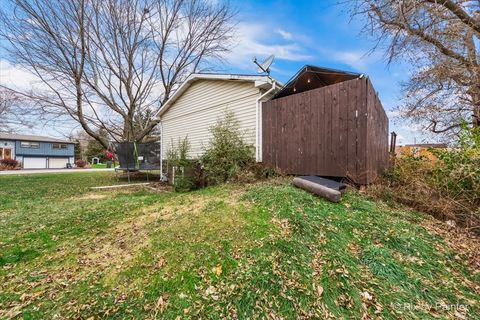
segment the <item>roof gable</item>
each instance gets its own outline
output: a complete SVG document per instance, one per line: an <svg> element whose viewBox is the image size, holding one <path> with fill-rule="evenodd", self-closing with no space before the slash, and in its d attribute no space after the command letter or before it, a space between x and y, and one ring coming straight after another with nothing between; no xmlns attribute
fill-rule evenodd
<svg viewBox="0 0 480 320"><path fill-rule="evenodd" d="M272 84L272 80L268 76L262 75L250 75L228 74L217 74L201 73L197 73L189 76L172 95L165 103L158 112L157 116L160 116L166 112L188 89L193 83L199 80L210 80L238 82L253 82L255 87L269 89Z"/></svg>

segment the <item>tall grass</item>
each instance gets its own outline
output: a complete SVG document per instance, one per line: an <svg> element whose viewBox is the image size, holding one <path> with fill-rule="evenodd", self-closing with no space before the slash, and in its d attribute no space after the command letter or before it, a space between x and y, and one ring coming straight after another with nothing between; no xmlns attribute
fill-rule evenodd
<svg viewBox="0 0 480 320"><path fill-rule="evenodd" d="M396 159L395 165L385 176L380 183L371 187L370 192L389 201L397 201L433 215L444 220L451 220L464 227L475 234L480 235L480 134L479 130L464 129L459 140L452 148L440 150L430 150L437 156L438 160L432 161L423 157L408 156Z"/></svg>

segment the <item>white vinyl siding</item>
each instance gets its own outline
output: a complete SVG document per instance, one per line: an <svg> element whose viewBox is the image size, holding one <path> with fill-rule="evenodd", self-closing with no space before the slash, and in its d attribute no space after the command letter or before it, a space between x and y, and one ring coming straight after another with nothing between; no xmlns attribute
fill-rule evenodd
<svg viewBox="0 0 480 320"><path fill-rule="evenodd" d="M254 82L215 80L198 80L193 83L173 104L162 116L163 139L165 143L162 143L164 160L173 138L174 145L181 139L187 136L191 146L189 157L195 158L202 154L203 150L208 144L211 136L209 129L217 120L223 116L226 110L233 111L240 125L240 129L244 134L246 142L255 145L256 100L261 94L260 90L254 86Z"/></svg>

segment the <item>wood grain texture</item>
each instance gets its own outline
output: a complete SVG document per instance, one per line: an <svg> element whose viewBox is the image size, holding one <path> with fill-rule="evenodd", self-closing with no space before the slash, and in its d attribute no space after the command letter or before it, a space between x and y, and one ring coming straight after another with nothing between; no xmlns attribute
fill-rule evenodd
<svg viewBox="0 0 480 320"><path fill-rule="evenodd" d="M346 177L361 185L372 183L388 167L388 118L372 85L368 78L359 78L265 102L262 109L263 125L263 163L283 173L301 175L314 175L336 177Z"/></svg>

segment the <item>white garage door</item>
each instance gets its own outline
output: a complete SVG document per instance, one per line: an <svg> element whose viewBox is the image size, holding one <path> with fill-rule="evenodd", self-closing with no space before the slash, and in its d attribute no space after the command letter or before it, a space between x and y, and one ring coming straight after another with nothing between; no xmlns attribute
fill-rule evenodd
<svg viewBox="0 0 480 320"><path fill-rule="evenodd" d="M24 157L23 160L23 165L24 169L43 169L47 167L47 160L45 157L41 158L42 157L36 158L32 158Z"/></svg>
<svg viewBox="0 0 480 320"><path fill-rule="evenodd" d="M67 158L49 158L49 168L65 168L70 159Z"/></svg>

